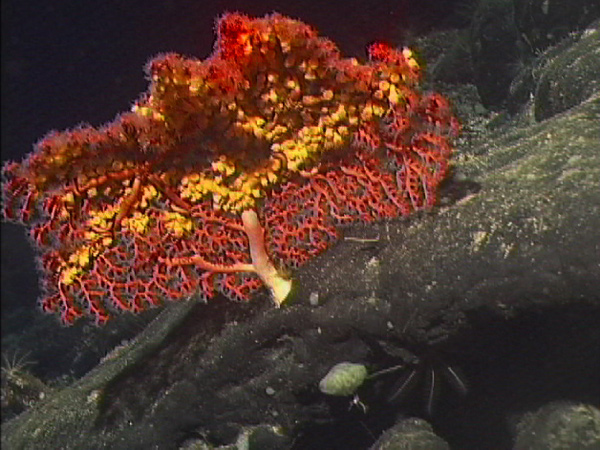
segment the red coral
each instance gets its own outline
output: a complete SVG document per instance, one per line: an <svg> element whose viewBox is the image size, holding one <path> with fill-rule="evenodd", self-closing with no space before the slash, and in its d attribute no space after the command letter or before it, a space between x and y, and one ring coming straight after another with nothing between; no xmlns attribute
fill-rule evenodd
<svg viewBox="0 0 600 450"><path fill-rule="evenodd" d="M113 311L138 312L167 300L181 299L196 293L207 299L220 292L232 299L245 300L264 283L278 303L285 299L290 286L276 267L296 267L324 250L338 238L338 226L357 221L368 222L402 215L434 205L437 187L447 172L451 149L449 140L458 130L446 100L436 94L422 95L416 87L422 74L410 51L377 44L369 47L370 63L341 58L335 45L304 24L276 14L255 20L240 14L228 14L218 21L218 38L213 57L201 62L172 54L156 58L147 66L152 82L148 93L137 102L133 112L121 115L101 130L87 126L46 136L23 162L4 165L4 217L27 225L41 255L43 297L40 304L45 311L59 314L67 325L85 314L104 324Z"/></svg>

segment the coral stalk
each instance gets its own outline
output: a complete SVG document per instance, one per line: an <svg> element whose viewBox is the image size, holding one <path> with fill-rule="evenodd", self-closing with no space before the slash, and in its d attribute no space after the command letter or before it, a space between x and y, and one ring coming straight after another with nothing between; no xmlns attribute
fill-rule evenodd
<svg viewBox="0 0 600 450"><path fill-rule="evenodd" d="M264 233L255 210L245 210L241 216L245 231L248 237L253 269L259 276L263 282L270 290L273 299L278 306L282 304L288 296L291 290L291 281L286 279L279 273L270 260L265 248Z"/></svg>

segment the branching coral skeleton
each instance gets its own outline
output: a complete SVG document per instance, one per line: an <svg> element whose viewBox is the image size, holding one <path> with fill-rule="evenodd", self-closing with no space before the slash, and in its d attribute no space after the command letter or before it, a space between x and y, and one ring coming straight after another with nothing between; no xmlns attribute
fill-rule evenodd
<svg viewBox="0 0 600 450"><path fill-rule="evenodd" d="M87 126L47 135L21 163L7 163L3 170L4 217L27 225L41 257L42 310L59 314L67 325L82 316L91 316L101 325L116 311L138 312L168 300L184 299L196 293L207 300L219 292L235 300L247 300L262 284L268 287L276 304L281 304L290 292L291 282L282 274L324 251L338 239L339 225L398 217L434 205L437 187L447 173L452 139L459 127L445 99L437 94L423 94L419 89L421 70L411 51L374 43L369 49L369 61L363 64L352 58L342 58L335 44L304 23L277 14L255 19L237 13L224 15L217 22L218 36L214 54L204 61L169 53L152 59L147 68L151 86L129 111L102 128Z"/></svg>

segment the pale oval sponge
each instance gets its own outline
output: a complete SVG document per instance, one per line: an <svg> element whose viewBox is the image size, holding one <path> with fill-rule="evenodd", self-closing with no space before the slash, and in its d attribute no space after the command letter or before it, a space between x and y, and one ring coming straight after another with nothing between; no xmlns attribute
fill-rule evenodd
<svg viewBox="0 0 600 450"><path fill-rule="evenodd" d="M362 385L367 376L367 370L365 366L361 364L346 362L342 362L333 366L324 378L319 382L319 389L324 393L328 395L341 396L348 396L354 394L357 389Z"/></svg>

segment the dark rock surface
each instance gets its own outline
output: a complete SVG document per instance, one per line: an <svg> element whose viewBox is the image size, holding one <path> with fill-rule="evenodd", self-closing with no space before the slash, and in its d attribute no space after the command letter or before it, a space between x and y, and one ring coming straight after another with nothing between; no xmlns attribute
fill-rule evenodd
<svg viewBox="0 0 600 450"><path fill-rule="evenodd" d="M580 103L594 93L600 91L600 21L596 21L581 33L573 37L572 42L566 42L557 48L544 55L542 66L539 70L539 81L536 89L534 110L536 120L543 120L552 116Z"/></svg>
<svg viewBox="0 0 600 450"><path fill-rule="evenodd" d="M600 410L591 405L577 404L562 402L555 402L544 406L537 411L527 414L522 418L517 426L518 433L515 444L514 450L540 450L567 449L590 450L600 448Z"/></svg>
<svg viewBox="0 0 600 450"><path fill-rule="evenodd" d="M526 49L516 25L514 13L514 2L510 0L488 0L479 2L473 16L469 39L471 56L475 78L475 83L484 106L491 108L499 108L506 98L511 81L515 74L514 68L523 57Z"/></svg>
<svg viewBox="0 0 600 450"><path fill-rule="evenodd" d="M421 450L449 450L450 448L447 443L437 436L435 434L430 424L421 419L405 419L400 422L385 432L371 448L370 450L396 450L400 449Z"/></svg>

